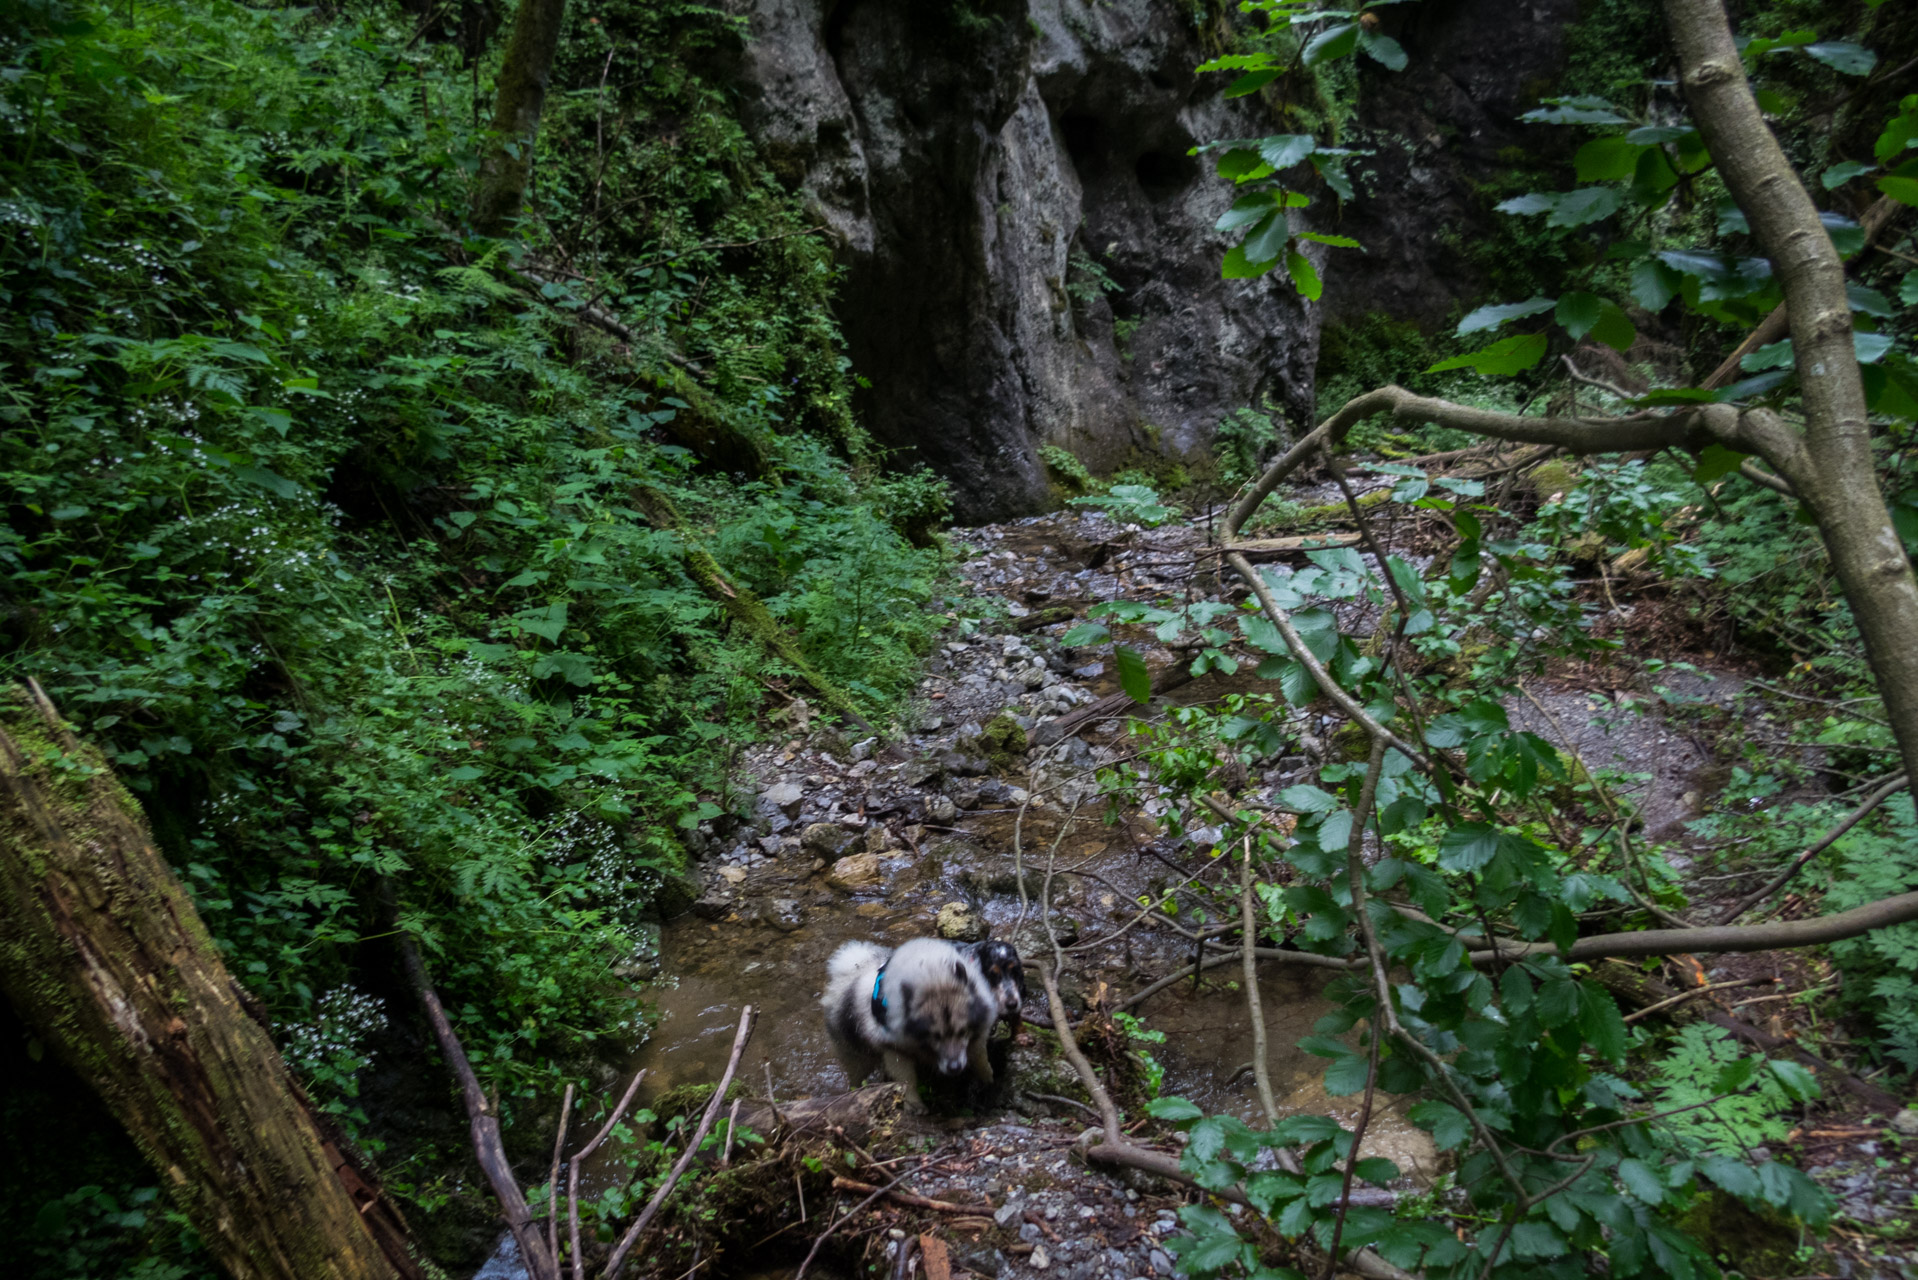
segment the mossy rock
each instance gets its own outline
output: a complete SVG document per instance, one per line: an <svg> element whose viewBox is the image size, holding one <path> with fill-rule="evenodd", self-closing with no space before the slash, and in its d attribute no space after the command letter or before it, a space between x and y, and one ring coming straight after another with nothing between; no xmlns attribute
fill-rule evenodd
<svg viewBox="0 0 1918 1280"><path fill-rule="evenodd" d="M1006 772L1025 756L1029 746L1026 734L1008 712L1002 712L984 726L978 742L995 772Z"/></svg>
<svg viewBox="0 0 1918 1280"><path fill-rule="evenodd" d="M1354 722L1347 722L1332 734L1330 742L1330 752L1334 758L1354 762L1370 759L1371 739L1365 728Z"/></svg>
<svg viewBox="0 0 1918 1280"><path fill-rule="evenodd" d="M1722 1191L1705 1190L1695 1198L1689 1208L1677 1218L1675 1225L1695 1239L1722 1267L1749 1276L1775 1276L1828 1273L1834 1271L1832 1256L1820 1249L1811 1259L1799 1256L1801 1231L1782 1215L1757 1211Z"/></svg>
<svg viewBox="0 0 1918 1280"><path fill-rule="evenodd" d="M1540 503L1548 502L1571 491L1579 481L1580 473L1575 467L1563 459L1552 459L1532 469L1527 476L1527 482Z"/></svg>

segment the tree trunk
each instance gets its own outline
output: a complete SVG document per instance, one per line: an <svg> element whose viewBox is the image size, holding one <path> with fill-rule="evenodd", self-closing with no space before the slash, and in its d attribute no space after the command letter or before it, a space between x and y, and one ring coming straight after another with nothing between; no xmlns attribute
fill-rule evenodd
<svg viewBox="0 0 1918 1280"><path fill-rule="evenodd" d="M26 1024L96 1090L145 1155L220 1263L237 1280L390 1280L424 1275L407 1250L404 1225L373 1184L324 1137L313 1111L222 961L191 902L151 842L138 807L115 780L98 751L79 744L37 687L0 689L0 986Z"/></svg>
<svg viewBox="0 0 1918 1280"><path fill-rule="evenodd" d="M1720 0L1665 0L1666 17L1680 59L1682 79L1695 121L1724 181L1777 272L1783 290L1806 423L1803 448L1766 461L1779 469L1814 515L1862 637L1909 775L1918 778L1918 582L1890 519L1875 476L1862 380L1855 356L1843 265L1815 207L1758 110Z"/></svg>
<svg viewBox="0 0 1918 1280"><path fill-rule="evenodd" d="M565 0L521 0L499 75L493 130L496 136L481 164L471 210L471 224L481 235L500 236L520 210L531 169L532 153L556 54Z"/></svg>

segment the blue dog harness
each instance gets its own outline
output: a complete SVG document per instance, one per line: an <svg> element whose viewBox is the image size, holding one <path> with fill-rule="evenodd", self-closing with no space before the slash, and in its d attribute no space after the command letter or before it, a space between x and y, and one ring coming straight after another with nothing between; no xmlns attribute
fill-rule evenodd
<svg viewBox="0 0 1918 1280"><path fill-rule="evenodd" d="M884 1027L887 1003L882 993L882 985L886 966L882 965L876 974L870 1002L870 1009L873 1020Z"/></svg>

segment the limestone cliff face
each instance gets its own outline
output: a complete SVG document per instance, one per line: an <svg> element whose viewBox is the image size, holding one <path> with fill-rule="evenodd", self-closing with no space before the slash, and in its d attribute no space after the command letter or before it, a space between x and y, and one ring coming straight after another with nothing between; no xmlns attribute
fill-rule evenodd
<svg viewBox="0 0 1918 1280"><path fill-rule="evenodd" d="M1040 446L1057 443L1097 470L1114 470L1137 452L1179 455L1203 448L1226 412L1271 398L1295 424L1310 415L1318 317L1282 277L1242 283L1218 278L1225 240L1211 229L1231 194L1203 160L1186 154L1196 143L1270 132L1255 106L1221 101L1217 76L1201 87L1190 69L1204 58L1186 4L1170 0L744 0L751 29L741 72L746 121L781 178L812 193L819 217L838 233L845 276L838 310L856 370L872 381L862 410L877 440L951 479L961 520L995 519L1037 510L1048 500Z"/></svg>

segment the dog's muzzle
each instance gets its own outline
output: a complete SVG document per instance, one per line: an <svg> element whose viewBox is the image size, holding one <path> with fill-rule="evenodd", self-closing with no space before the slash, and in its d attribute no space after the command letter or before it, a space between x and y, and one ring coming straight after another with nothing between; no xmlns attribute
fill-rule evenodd
<svg viewBox="0 0 1918 1280"><path fill-rule="evenodd" d="M938 1071L944 1075L956 1075L966 1070L969 1064L968 1048L962 1045L956 1052L941 1053L938 1064Z"/></svg>

